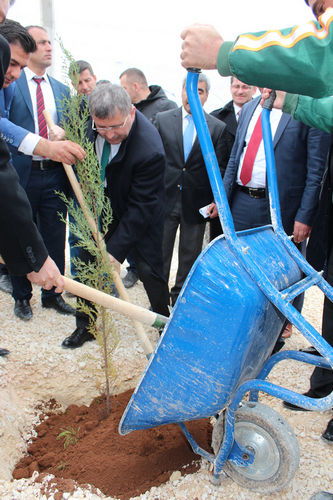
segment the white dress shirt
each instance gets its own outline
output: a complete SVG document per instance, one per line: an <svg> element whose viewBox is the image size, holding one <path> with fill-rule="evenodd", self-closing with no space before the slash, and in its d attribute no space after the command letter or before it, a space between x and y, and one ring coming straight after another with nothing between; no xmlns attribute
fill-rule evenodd
<svg viewBox="0 0 333 500"><path fill-rule="evenodd" d="M37 83L32 79L37 76L36 74L27 67L24 69L26 76L31 99L34 114L35 134L29 133L22 141L18 149L21 152L28 155L32 155L32 153L40 139L39 132L37 109ZM49 110L54 123L58 124L58 118L55 100L51 86L47 75L45 72L43 76L44 79L41 83L41 87L43 94L45 109ZM33 155L33 160L43 160L44 158L38 155Z"/></svg>
<svg viewBox="0 0 333 500"><path fill-rule="evenodd" d="M262 139L254 163L251 181L245 186L255 188L266 188L266 161L264 149L264 144ZM249 142L262 109L261 105L259 104L256 109L249 124L245 138L246 146L243 150L240 160L236 180L237 184L242 185L240 178L240 174ZM270 117L272 132L272 138L274 138L278 125L282 115L282 111L277 109L271 109Z"/></svg>

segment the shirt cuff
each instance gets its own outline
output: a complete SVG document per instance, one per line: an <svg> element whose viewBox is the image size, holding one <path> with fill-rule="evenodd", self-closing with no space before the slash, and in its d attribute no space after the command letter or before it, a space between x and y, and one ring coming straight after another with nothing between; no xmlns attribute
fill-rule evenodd
<svg viewBox="0 0 333 500"><path fill-rule="evenodd" d="M233 74L230 66L228 57L231 50L234 45L235 42L231 42L227 41L222 44L218 54L217 61L217 67L218 71L221 75L222 76L230 76Z"/></svg>
<svg viewBox="0 0 333 500"><path fill-rule="evenodd" d="M288 94L288 92L285 96L282 108L282 112L289 114L294 118L295 113L298 105L298 101L299 97L297 94Z"/></svg>
<svg viewBox="0 0 333 500"><path fill-rule="evenodd" d="M18 151L26 155L33 156L33 152L38 143L42 137L32 133L28 133L24 139L22 141L18 148Z"/></svg>

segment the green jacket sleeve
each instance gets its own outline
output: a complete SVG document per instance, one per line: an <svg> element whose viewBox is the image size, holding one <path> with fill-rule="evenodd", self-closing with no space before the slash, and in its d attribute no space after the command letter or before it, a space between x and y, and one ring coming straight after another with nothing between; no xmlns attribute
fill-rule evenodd
<svg viewBox="0 0 333 500"><path fill-rule="evenodd" d="M321 99L315 99L310 97L297 95L286 94L283 105L282 111L291 115L296 120L329 133L333 133L333 96L326 97Z"/></svg>
<svg viewBox="0 0 333 500"><path fill-rule="evenodd" d="M312 21L303 25L285 29L240 35L234 43L224 42L220 50L217 61L217 68L222 76L234 75L244 83L286 91L290 93L306 95L317 98L325 97L333 94L333 52L332 48L333 40L333 9L329 7L317 22Z"/></svg>

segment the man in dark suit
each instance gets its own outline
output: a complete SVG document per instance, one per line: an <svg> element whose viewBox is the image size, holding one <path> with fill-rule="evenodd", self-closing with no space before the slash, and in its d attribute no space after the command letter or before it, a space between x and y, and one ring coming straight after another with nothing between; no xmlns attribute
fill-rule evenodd
<svg viewBox="0 0 333 500"><path fill-rule="evenodd" d="M24 153L26 146L28 154L21 155L13 154L13 164L20 178L20 183L27 193L32 209L34 219L38 221L38 226L49 254L54 260L63 275L65 265L64 252L66 227L59 217L59 213L66 217L66 206L55 191L69 193L69 184L62 164L35 154L31 157L31 137L29 133L21 144ZM10 107L9 120L13 123L22 127L33 134L36 133L47 140L47 127L42 112L45 108L50 110L52 118L57 125L61 120L61 111L59 101L70 94L68 88L46 74L46 68L50 66L52 61L52 50L47 32L41 27L33 26L28 28L29 33L34 39L37 45L37 50L32 55L28 64L17 81L14 96ZM12 295L15 301L14 312L19 319L28 320L32 318L30 299L32 295L32 288L30 283L25 277L12 277L13 290ZM61 295L52 290L46 290L42 288L42 305L47 308L52 308L63 314L75 314L75 310L64 301ZM59 127L55 125L53 133L59 139L64 139L64 131Z"/></svg>
<svg viewBox="0 0 333 500"><path fill-rule="evenodd" d="M89 96L89 105L92 119L88 124L87 135L93 144L102 169L102 180L105 184L106 194L110 199L111 203L113 219L106 236L105 241L110 260L117 266L124 261L131 249L139 277L143 283L153 310L168 317L169 293L163 270L162 248L165 196L165 155L160 137L154 126L138 111L133 107L126 91L120 86L109 83L103 83L96 86ZM77 348L87 341L94 340L94 336L88 331L89 319L87 315L80 313L76 318L77 327L73 334L63 341L62 347ZM80 259L89 261L89 253L80 250Z"/></svg>
<svg viewBox="0 0 333 500"><path fill-rule="evenodd" d="M302 242L306 243L306 239L310 236L312 224L318 208L319 195L330 139L328 134L293 120L291 116L274 109L271 114L272 132L283 227L288 235L293 235L294 242L298 244ZM242 168L253 131L261 113L260 96L244 106L240 119L235 142L224 178L224 184L231 209L236 231L264 225L270 223L269 200L267 195L266 166L262 139L259 146L254 160L252 173L247 183L243 186L242 177Z"/></svg>
<svg viewBox="0 0 333 500"><path fill-rule="evenodd" d="M247 102L251 101L257 90L258 87L246 85L235 77L231 75L230 92L233 99L222 108L212 111L211 114L226 124L224 139L227 145L228 153L223 159L222 169L225 170L227 166L234 143L239 119L242 108ZM222 234L222 230L220 222L218 218L210 219L210 241Z"/></svg>
<svg viewBox="0 0 333 500"><path fill-rule="evenodd" d="M235 140L238 123L242 108L247 102L251 101L257 90L257 87L248 85L245 84L232 75L230 86L230 91L232 98L224 107L213 111L210 114L222 121L226 124L225 135L225 139L228 146L229 156L227 159L227 163L223 166L225 171Z"/></svg>
<svg viewBox="0 0 333 500"><path fill-rule="evenodd" d="M51 288L57 283L57 291L61 293L64 287L64 282L56 265L49 256L36 226L33 221L29 202L24 191L20 185L18 177L10 162L10 155L3 139L0 138L0 252L11 273L17 275L26 275L30 281L46 288ZM2 88L11 55L9 45L4 38L0 35L0 88ZM0 23L4 21L9 7L15 2L6 0L0 2ZM0 349L0 356L6 355L10 352L6 349Z"/></svg>
<svg viewBox="0 0 333 500"><path fill-rule="evenodd" d="M180 227L179 260L176 282L171 291L171 300L174 305L193 263L201 252L206 220L200 213L199 209L211 203L213 197L204 161L194 127L186 91L186 78L183 82L182 95L183 106L178 109L156 114L156 126L161 135L167 159L166 178L166 215L163 242L163 250L164 272L168 281L170 269L175 238L178 227ZM225 144L222 140L225 126L222 122L209 115L205 115L219 164L226 153ZM199 97L202 105L207 101L210 83L206 75L201 73L199 77L198 86ZM186 130L190 130L191 134L188 142Z"/></svg>

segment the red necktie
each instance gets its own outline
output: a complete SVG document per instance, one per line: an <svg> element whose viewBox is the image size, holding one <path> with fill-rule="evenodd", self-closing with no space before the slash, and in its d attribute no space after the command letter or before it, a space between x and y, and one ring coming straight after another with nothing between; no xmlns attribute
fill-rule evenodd
<svg viewBox="0 0 333 500"><path fill-rule="evenodd" d="M262 133L261 116L261 112L257 121L249 142L245 155L240 175L240 179L244 187L251 180L254 162L262 139L263 137Z"/></svg>
<svg viewBox="0 0 333 500"><path fill-rule="evenodd" d="M47 126L45 118L43 114L43 112L45 108L43 95L41 87L41 83L44 79L45 78L40 78L34 77L33 79L37 84L36 96L37 98L37 112L39 131L39 135L44 138L48 140Z"/></svg>

